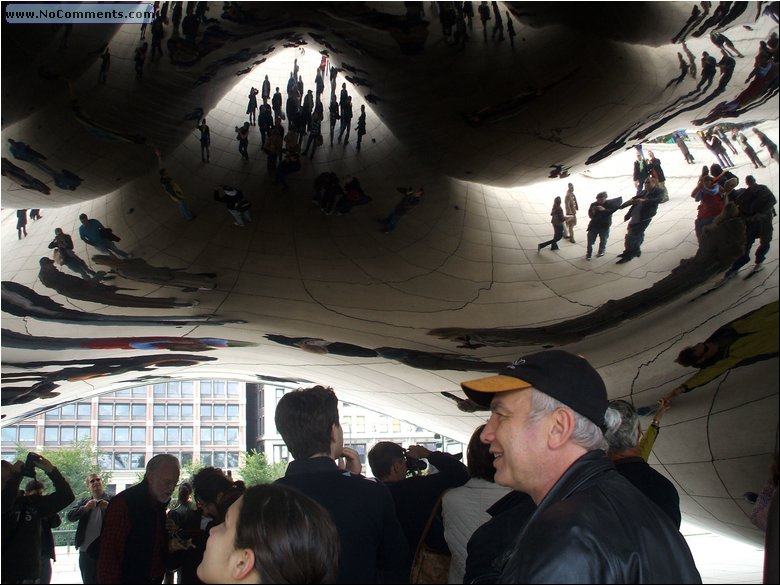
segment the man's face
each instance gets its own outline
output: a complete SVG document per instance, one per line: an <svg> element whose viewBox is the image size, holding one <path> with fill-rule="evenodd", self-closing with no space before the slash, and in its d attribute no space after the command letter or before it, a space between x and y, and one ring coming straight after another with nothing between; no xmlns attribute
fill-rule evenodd
<svg viewBox="0 0 780 585"><path fill-rule="evenodd" d="M101 497L104 493L104 487L102 482L102 478L97 474L89 474L87 478L87 485L93 498L97 499Z"/></svg>
<svg viewBox="0 0 780 585"><path fill-rule="evenodd" d="M167 503L171 498L171 496L175 490L178 483L180 471L179 466L174 463L164 462L153 472L148 474L148 483L151 496L156 500L162 503Z"/></svg>
<svg viewBox="0 0 780 585"><path fill-rule="evenodd" d="M531 404L532 393L527 389L496 394L491 403L491 415L480 437L483 442L490 444L490 452L495 456L494 465L496 472L495 483L530 493L539 466L544 465L543 447L545 443L542 421L532 422L528 420Z"/></svg>

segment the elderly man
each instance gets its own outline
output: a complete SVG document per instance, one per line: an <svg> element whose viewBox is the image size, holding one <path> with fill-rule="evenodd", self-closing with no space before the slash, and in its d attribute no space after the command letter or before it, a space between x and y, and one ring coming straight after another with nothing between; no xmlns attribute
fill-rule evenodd
<svg viewBox="0 0 780 585"><path fill-rule="evenodd" d="M111 495L105 492L101 476L96 473L89 473L85 481L90 494L79 501L67 512L66 519L72 522L78 521L75 537L75 545L79 552L79 567L82 577L82 582L86 585L98 583L97 576L97 562L99 550L101 533L105 511L111 499Z"/></svg>
<svg viewBox="0 0 780 585"><path fill-rule="evenodd" d="M157 454L148 461L145 475L142 481L118 494L112 499L106 511L101 538L100 553L98 563L98 579L100 583L162 583L165 572L165 564L169 549L166 527L166 507L179 481L180 467L178 459L170 454Z"/></svg>
<svg viewBox="0 0 780 585"><path fill-rule="evenodd" d="M494 565L497 572L490 581L498 583L646 583L655 582L700 583L701 579L685 540L667 516L620 474L605 453L607 446L602 428L616 429L620 422L619 414L608 407L607 391L601 376L585 359L561 350L550 350L528 355L515 361L495 376L464 382L460 385L471 400L491 407L491 416L481 436L495 456L496 483L530 494L537 507L527 522L517 529L517 538L508 550Z"/></svg>

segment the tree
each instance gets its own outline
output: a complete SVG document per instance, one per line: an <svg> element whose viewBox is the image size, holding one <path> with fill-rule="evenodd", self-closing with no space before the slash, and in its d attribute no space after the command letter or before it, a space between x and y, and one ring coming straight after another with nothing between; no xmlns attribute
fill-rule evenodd
<svg viewBox="0 0 780 585"><path fill-rule="evenodd" d="M254 448L246 454L246 464L238 470L241 475L248 488L249 486L265 483L270 483L283 476L286 469L286 463L282 462L271 464L268 463L266 454L257 452Z"/></svg>

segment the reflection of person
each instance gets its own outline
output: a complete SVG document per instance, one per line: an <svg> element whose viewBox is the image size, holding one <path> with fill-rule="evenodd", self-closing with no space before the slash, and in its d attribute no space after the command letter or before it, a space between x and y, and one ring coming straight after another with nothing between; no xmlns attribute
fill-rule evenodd
<svg viewBox="0 0 780 585"><path fill-rule="evenodd" d="M22 233L25 238L28 234L26 229L27 223L27 209L18 209L17 212L17 223L16 227L18 234L18 239L22 240Z"/></svg>
<svg viewBox="0 0 780 585"><path fill-rule="evenodd" d="M117 494L111 501L106 511L101 538L100 553L98 563L98 578L100 583L159 583L163 580L168 552L168 537L166 529L166 507L179 480L180 466L178 459L171 454L157 454L148 461L144 477L141 482Z"/></svg>
<svg viewBox="0 0 780 585"><path fill-rule="evenodd" d="M575 194L573 184L569 182L567 191L564 199L565 213L567 217L565 224L567 233L565 236L571 243L575 243L574 232L574 226L576 226L577 222L576 214L579 208Z"/></svg>
<svg viewBox="0 0 780 585"><path fill-rule="evenodd" d="M773 219L776 213L774 208L777 202L775 197L767 186L758 184L752 175L748 175L745 179L747 186L736 199L740 216L745 220L745 233L746 237L744 252L734 263L724 276L731 277L743 266L749 262L751 249L757 238L760 246L755 250L755 262L754 271L760 271L769 250L773 235Z"/></svg>
<svg viewBox="0 0 780 585"><path fill-rule="evenodd" d="M395 229L401 217L405 215L413 208L419 204L425 192L422 187L416 189L399 187L398 189L403 195L401 199L396 205L394 209L385 218L378 220L384 225L383 232L388 233Z"/></svg>
<svg viewBox="0 0 780 585"><path fill-rule="evenodd" d="M554 200L554 203L550 213L554 234L552 239L538 244L537 248L539 252L548 245L554 251L559 249L557 242L564 237L564 227L567 217L561 205L561 197L557 196Z"/></svg>
<svg viewBox="0 0 780 585"><path fill-rule="evenodd" d="M278 484L260 484L249 488L228 510L225 522L211 530L203 560L197 569L197 576L205 583L333 583L337 573L339 554L338 532L328 512L317 502L294 489Z"/></svg>
<svg viewBox="0 0 780 585"><path fill-rule="evenodd" d="M491 415L481 436L495 456L496 482L529 494L538 507L524 524L516 528L517 537L509 551L496 561L494 580L484 582L515 583L636 583L655 582L702 583L685 539L658 507L648 504L648 499L617 471L604 452L607 446L603 430L614 430L620 423L619 414L608 407L607 390L599 373L583 358L561 350L549 350L523 356L504 368L499 375L463 382L461 386L468 397L491 407Z"/></svg>
<svg viewBox="0 0 780 585"><path fill-rule="evenodd" d="M105 511L111 499L110 495L105 492L101 476L96 473L88 473L86 481L90 494L79 501L67 512L66 519L72 522L78 521L75 537L75 545L79 552L79 567L83 583L87 585L100 583L97 579L97 562L99 551L99 539L102 528Z"/></svg>
<svg viewBox="0 0 780 585"><path fill-rule="evenodd" d="M621 208L631 206L624 219L629 222L625 239L625 248L617 263L621 264L629 261L636 257L641 256L641 246L644 240L645 232L655 214L662 197L662 192L657 188L656 180L652 177L647 177L644 184L644 190L621 206Z"/></svg>
<svg viewBox="0 0 780 585"><path fill-rule="evenodd" d="M89 219L85 213L81 213L79 219L82 225L79 228L79 235L81 240L88 244L93 246L99 250L104 254L110 253L118 257L126 258L130 255L116 246L115 242L104 238L101 232L104 228L103 224L97 219Z"/></svg>
<svg viewBox="0 0 780 585"><path fill-rule="evenodd" d="M294 459L288 465L285 475L277 483L296 488L319 503L328 510L337 528L341 543L337 583L389 583L408 582L408 571L404 573L400 559L407 559L407 545L400 525L396 517L392 496L383 485L366 479L359 475L361 464L359 454L353 449L344 447L343 430L339 421L338 400L332 389L319 386L288 392L279 400L275 414L276 426Z"/></svg>
<svg viewBox="0 0 780 585"><path fill-rule="evenodd" d="M667 395L665 398L668 402L681 393L687 393L714 380L733 368L750 365L757 362L778 357L778 300L748 313L720 327L703 342L687 347L681 351L675 361L685 367L697 367L699 371Z"/></svg>
<svg viewBox="0 0 780 585"><path fill-rule="evenodd" d="M83 279L87 280L98 277L98 274L87 266L86 262L75 253L72 237L68 234L64 234L63 229L59 227L55 229L55 237L48 247L57 250L64 265L80 275Z"/></svg>
<svg viewBox="0 0 780 585"><path fill-rule="evenodd" d="M40 568L39 577L36 583L47 584L51 583L52 571L51 561L56 559L54 539L52 532L52 528L56 528L60 526L62 521L58 513L54 513L41 518L41 541ZM43 483L36 479L29 480L25 487L25 496L44 496L44 487Z"/></svg>
<svg viewBox="0 0 780 585"><path fill-rule="evenodd" d="M590 260L592 256L593 246L598 236L599 244L597 253L597 257L604 257L612 222L612 216L619 207L622 202L622 197L611 201L615 204L607 204L608 193L604 192L599 192L596 197L596 201L591 204L588 210L590 221L587 227L587 239L586 260Z"/></svg>

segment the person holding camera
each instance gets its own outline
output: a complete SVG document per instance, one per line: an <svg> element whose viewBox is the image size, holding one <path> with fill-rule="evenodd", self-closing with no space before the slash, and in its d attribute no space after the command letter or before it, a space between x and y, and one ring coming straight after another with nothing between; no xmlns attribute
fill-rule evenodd
<svg viewBox="0 0 780 585"><path fill-rule="evenodd" d="M406 540L393 509L392 497L383 486L362 476L360 458L357 451L344 446L343 430L339 422L338 399L332 388L319 386L291 391L279 400L275 414L275 424L293 459L289 463L285 473L276 483L295 488L319 503L329 512L337 529L341 545L336 583L407 583L409 573L400 563L408 556Z"/></svg>
<svg viewBox="0 0 780 585"><path fill-rule="evenodd" d="M41 576L42 534L42 523L44 519L60 511L75 499L73 491L58 469L47 459L35 453L29 452L26 462L18 461L9 468L4 462L3 468L2 555L2 583L38 582ZM35 479L36 468L40 468L52 481L55 491L46 495L26 495L18 490L24 476Z"/></svg>
<svg viewBox="0 0 780 585"><path fill-rule="evenodd" d="M88 473L86 480L86 485L89 491L89 495L79 500L68 512L66 516L67 520L73 522L78 521L75 537L75 545L79 552L79 567L82 577L82 581L85 585L98 583L97 576L97 563L99 551L100 535L102 528L104 515L112 496L105 492L101 476L96 473Z"/></svg>
<svg viewBox="0 0 780 585"><path fill-rule="evenodd" d="M439 503L440 496L448 489L461 486L469 480L468 468L455 455L437 451L432 451L421 445L413 445L406 449L395 443L383 441L376 444L368 453L368 461L374 476L386 485L394 499L396 514L409 544L409 554L405 560L404 569L408 576L418 545L429 518L434 509ZM440 512L432 521L425 542L431 548L437 551L449 551L444 536L443 524ZM422 459L427 459L431 466L436 467L437 473L420 474L427 466Z"/></svg>

